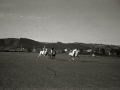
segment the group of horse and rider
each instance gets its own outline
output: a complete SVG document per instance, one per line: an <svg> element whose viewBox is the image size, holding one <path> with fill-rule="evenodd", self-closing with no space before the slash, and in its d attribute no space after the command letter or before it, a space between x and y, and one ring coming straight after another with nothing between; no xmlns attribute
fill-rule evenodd
<svg viewBox="0 0 120 90"><path fill-rule="evenodd" d="M53 45L51 49L47 49L44 45L42 52L41 50L38 56L39 57L42 55L46 57L47 58L48 57L52 59L55 59L56 53L56 51ZM71 49L68 55L69 55L69 61L70 61L72 60L70 59L75 60L74 57L78 57L79 59L80 55L79 52L81 51L77 49L73 49L72 51Z"/></svg>
<svg viewBox="0 0 120 90"><path fill-rule="evenodd" d="M47 49L44 45L42 52L41 50L38 56L39 58L41 55L45 55L43 56L48 57L54 59L56 55L56 51L53 45L51 49Z"/></svg>

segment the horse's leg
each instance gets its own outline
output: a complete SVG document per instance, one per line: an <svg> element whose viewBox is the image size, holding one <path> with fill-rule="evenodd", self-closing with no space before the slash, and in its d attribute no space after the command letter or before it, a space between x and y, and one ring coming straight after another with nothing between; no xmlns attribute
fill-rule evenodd
<svg viewBox="0 0 120 90"><path fill-rule="evenodd" d="M72 60L76 60L73 58L72 56Z"/></svg>
<svg viewBox="0 0 120 90"><path fill-rule="evenodd" d="M39 53L38 57L39 57L41 53Z"/></svg>
<svg viewBox="0 0 120 90"><path fill-rule="evenodd" d="M55 59L54 53L52 56L52 59Z"/></svg>
<svg viewBox="0 0 120 90"><path fill-rule="evenodd" d="M43 56L45 56L45 52L43 52Z"/></svg>
<svg viewBox="0 0 120 90"><path fill-rule="evenodd" d="M53 55L51 55L52 57L52 61L53 59Z"/></svg>
<svg viewBox="0 0 120 90"><path fill-rule="evenodd" d="M69 61L71 61L71 56L69 54Z"/></svg>
<svg viewBox="0 0 120 90"><path fill-rule="evenodd" d="M74 58L74 53L72 56L71 54L71 59L74 60L73 56Z"/></svg>
<svg viewBox="0 0 120 90"><path fill-rule="evenodd" d="M38 56L39 58L39 53Z"/></svg>
<svg viewBox="0 0 120 90"><path fill-rule="evenodd" d="M51 58L51 54L49 54L49 58Z"/></svg>
<svg viewBox="0 0 120 90"><path fill-rule="evenodd" d="M55 54L53 54L53 59L55 59Z"/></svg>
<svg viewBox="0 0 120 90"><path fill-rule="evenodd" d="M54 59L54 55L52 55L52 59Z"/></svg>
<svg viewBox="0 0 120 90"><path fill-rule="evenodd" d="M47 58L47 54L45 54L46 60Z"/></svg>
<svg viewBox="0 0 120 90"><path fill-rule="evenodd" d="M42 54L43 55L41 51L39 54L39 58Z"/></svg>
<svg viewBox="0 0 120 90"><path fill-rule="evenodd" d="M77 55L77 58L80 59L80 55Z"/></svg>
<svg viewBox="0 0 120 90"><path fill-rule="evenodd" d="M80 55L78 53L77 57L80 58Z"/></svg>
<svg viewBox="0 0 120 90"><path fill-rule="evenodd" d="M46 57L47 57L46 53L45 56Z"/></svg>

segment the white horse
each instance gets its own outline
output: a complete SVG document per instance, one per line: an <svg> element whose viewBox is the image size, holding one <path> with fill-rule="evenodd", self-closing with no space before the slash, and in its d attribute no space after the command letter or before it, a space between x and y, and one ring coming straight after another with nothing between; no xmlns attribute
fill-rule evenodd
<svg viewBox="0 0 120 90"><path fill-rule="evenodd" d="M72 60L76 60L72 57L79 57L79 53L80 51L76 49L72 50L69 52L69 61L71 61L70 58L72 58Z"/></svg>
<svg viewBox="0 0 120 90"><path fill-rule="evenodd" d="M44 51L45 50L41 51L40 52L39 54L38 57L42 55L47 57L47 49Z"/></svg>

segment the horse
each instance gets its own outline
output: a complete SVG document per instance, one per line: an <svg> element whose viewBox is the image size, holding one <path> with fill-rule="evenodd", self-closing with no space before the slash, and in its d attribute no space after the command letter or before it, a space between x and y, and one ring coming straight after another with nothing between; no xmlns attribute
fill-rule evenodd
<svg viewBox="0 0 120 90"><path fill-rule="evenodd" d="M56 54L56 50L49 50L48 53L49 58L54 59L55 59Z"/></svg>
<svg viewBox="0 0 120 90"><path fill-rule="evenodd" d="M73 59L71 60L76 60L72 57L78 57L79 58L80 57L79 52L80 54L80 51L76 49L72 50L70 50L69 55L69 61L71 61L70 57L71 58Z"/></svg>
<svg viewBox="0 0 120 90"><path fill-rule="evenodd" d="M39 54L38 57L42 55L46 57L47 57L47 54L48 50L46 48L45 52L44 49L42 52L41 50Z"/></svg>

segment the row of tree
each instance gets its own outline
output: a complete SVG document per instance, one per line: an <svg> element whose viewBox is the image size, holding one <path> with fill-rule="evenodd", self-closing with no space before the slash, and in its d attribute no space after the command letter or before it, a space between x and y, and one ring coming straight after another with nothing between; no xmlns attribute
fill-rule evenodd
<svg viewBox="0 0 120 90"><path fill-rule="evenodd" d="M102 48L96 48L96 51L95 49L94 54L99 55L103 55L116 56L120 56L120 47L115 48L106 49Z"/></svg>

